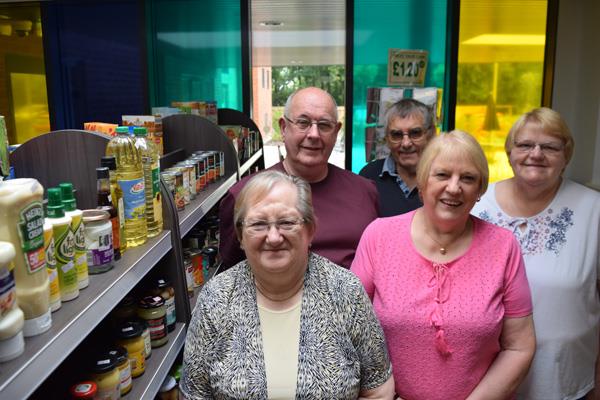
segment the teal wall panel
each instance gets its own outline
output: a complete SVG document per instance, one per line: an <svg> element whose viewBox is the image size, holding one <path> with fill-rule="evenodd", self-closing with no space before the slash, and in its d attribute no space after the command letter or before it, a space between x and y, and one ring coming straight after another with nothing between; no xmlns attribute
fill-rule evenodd
<svg viewBox="0 0 600 400"><path fill-rule="evenodd" d="M242 65L240 0L205 1L201 0L147 0L146 7L149 92L151 106L166 106L175 101L216 100L218 107L227 107L242 111Z"/></svg>
<svg viewBox="0 0 600 400"><path fill-rule="evenodd" d="M389 48L414 49L429 50L429 63L424 86L435 86L443 89L444 83L446 59L446 26L447 0L399 0L395 1L377 0L354 0L354 48L353 95L354 99L352 129L352 170L357 173L365 164L366 93L368 87L380 87L387 86L387 57Z"/></svg>

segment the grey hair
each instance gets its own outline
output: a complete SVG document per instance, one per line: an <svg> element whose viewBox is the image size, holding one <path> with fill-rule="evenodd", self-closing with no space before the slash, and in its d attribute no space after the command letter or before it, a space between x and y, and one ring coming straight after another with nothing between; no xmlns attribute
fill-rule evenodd
<svg viewBox="0 0 600 400"><path fill-rule="evenodd" d="M417 100L410 98L406 98L400 100L389 107L385 114L384 121L384 132L388 133L388 127L391 120L395 118L402 118L402 119L417 115L422 117L425 129L430 134L434 133L435 123L435 116L433 110L425 104Z"/></svg>
<svg viewBox="0 0 600 400"><path fill-rule="evenodd" d="M257 174L249 180L236 198L234 209L234 223L237 236L241 241L242 233L242 222L251 206L265 197L276 185L283 184L287 184L293 186L297 189L297 201L296 208L302 216L306 225L313 229L316 227L316 219L312 203L312 194L310 184L300 177L289 175L279 171L272 170L268 170Z"/></svg>
<svg viewBox="0 0 600 400"><path fill-rule="evenodd" d="M322 89L314 87L308 87L306 88L301 88L296 90L288 96L284 108L284 116L287 116L289 119L293 99L295 95L304 90L312 88L313 89L319 89L329 97L334 107L334 117L337 122L338 118L338 108L337 103L334 97L328 92Z"/></svg>

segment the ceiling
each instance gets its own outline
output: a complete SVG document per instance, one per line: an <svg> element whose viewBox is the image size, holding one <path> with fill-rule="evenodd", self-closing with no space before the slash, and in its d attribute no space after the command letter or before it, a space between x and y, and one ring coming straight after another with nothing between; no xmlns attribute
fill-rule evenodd
<svg viewBox="0 0 600 400"><path fill-rule="evenodd" d="M251 0L252 58L252 66L283 66L306 65L343 65L345 61L345 0ZM276 26L268 25L273 22L281 22L283 25Z"/></svg>

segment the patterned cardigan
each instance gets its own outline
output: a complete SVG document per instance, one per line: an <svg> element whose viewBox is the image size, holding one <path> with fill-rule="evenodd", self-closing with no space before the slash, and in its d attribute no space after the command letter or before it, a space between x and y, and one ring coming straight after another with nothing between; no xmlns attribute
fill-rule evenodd
<svg viewBox="0 0 600 400"><path fill-rule="evenodd" d="M299 354L296 399L357 399L361 388L366 390L381 386L391 375L391 367L382 330L361 283L356 275L311 252L304 282L301 311ZM267 390L262 341L253 275L246 261L242 261L232 268L209 281L200 293L187 334L184 352L183 372L180 388L186 399L267 399Z"/></svg>

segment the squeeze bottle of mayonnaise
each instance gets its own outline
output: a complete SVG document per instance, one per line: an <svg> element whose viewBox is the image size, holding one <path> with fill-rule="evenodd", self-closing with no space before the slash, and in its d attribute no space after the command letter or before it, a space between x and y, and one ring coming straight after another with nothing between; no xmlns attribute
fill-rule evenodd
<svg viewBox="0 0 600 400"><path fill-rule="evenodd" d="M15 278L17 302L24 314L25 320L23 331L25 337L38 335L48 330L51 326L51 318L49 302L49 289L48 276L46 269L43 232L44 216L42 201L44 188L37 180L29 178L22 178L0 182L0 240L12 243L15 250L14 268L13 272Z"/></svg>
<svg viewBox="0 0 600 400"><path fill-rule="evenodd" d="M17 305L17 301L15 291L15 284L12 270L13 266L12 262L15 256L14 246L10 243L6 242L0 242L0 362L4 362L15 358L22 354L24 350L24 341L22 331L24 323L24 317L23 313Z"/></svg>
<svg viewBox="0 0 600 400"><path fill-rule="evenodd" d="M60 188L49 188L47 192L48 196L48 203L46 209L46 221L52 224L54 241L55 241L55 252L56 264L58 272L61 301L64 302L72 300L79 296L79 289L77 272L74 262L74 244L75 240L71 228L72 218L65 215L62 203L61 191Z"/></svg>
<svg viewBox="0 0 600 400"><path fill-rule="evenodd" d="M87 253L85 243L84 226L82 218L83 213L81 209L77 209L76 200L74 196L72 183L61 183L59 186L62 196L62 203L65 211L65 215L72 218L71 226L71 230L74 236L75 243L74 250L74 261L78 279L78 285L80 290L86 288L89 284L87 257Z"/></svg>

